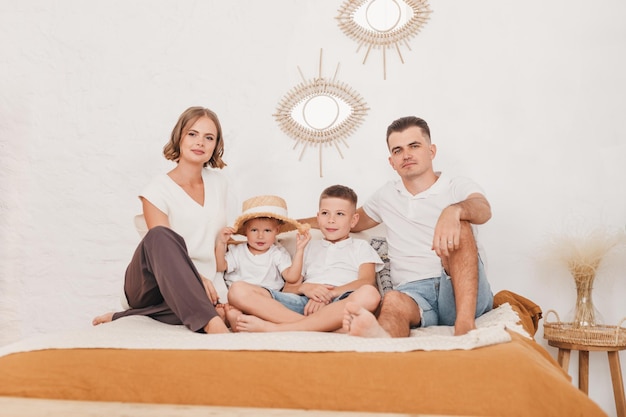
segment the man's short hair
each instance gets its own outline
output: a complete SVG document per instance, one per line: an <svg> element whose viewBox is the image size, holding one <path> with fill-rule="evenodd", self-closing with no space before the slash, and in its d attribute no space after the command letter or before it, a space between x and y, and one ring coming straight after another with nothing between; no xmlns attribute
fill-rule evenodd
<svg viewBox="0 0 626 417"><path fill-rule="evenodd" d="M389 137L392 133L397 132L402 132L410 127L414 126L419 127L427 138L429 142L431 141L430 130L428 125L426 121L420 118L413 116L407 116L398 119L394 121L388 126L386 136L387 146L389 143Z"/></svg>

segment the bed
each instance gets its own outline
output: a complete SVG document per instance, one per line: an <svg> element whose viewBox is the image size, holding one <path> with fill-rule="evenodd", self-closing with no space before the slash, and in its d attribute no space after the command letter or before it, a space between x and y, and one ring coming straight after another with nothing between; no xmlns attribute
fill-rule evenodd
<svg viewBox="0 0 626 417"><path fill-rule="evenodd" d="M404 339L367 339L332 333L297 332L262 334L203 335L190 332L182 326L168 326L145 317L129 317L92 328L34 337L0 348L0 404L13 410L36 399L90 401L132 405L138 403L170 407L178 405L245 409L266 410L268 415L277 410L293 410L292 416L303 410L321 410L341 412L481 416L607 416L597 405L571 383L571 379L545 349L533 339L542 310L530 300L509 291L500 291L494 298L494 310L477 320L478 329L465 336L453 337L451 328L443 326L414 330L411 337ZM381 239L372 239L372 243L381 252Z"/></svg>

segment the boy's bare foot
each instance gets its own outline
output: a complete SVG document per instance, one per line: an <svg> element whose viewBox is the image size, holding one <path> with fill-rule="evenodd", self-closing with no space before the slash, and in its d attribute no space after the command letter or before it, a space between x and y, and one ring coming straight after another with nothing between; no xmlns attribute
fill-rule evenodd
<svg viewBox="0 0 626 417"><path fill-rule="evenodd" d="M380 325L374 315L370 312L356 303L348 302L344 310L343 327L344 331L351 335L356 336L375 338L387 338L391 337Z"/></svg>
<svg viewBox="0 0 626 417"><path fill-rule="evenodd" d="M95 326L100 324L105 323L111 322L114 314L114 312L109 312L96 317L92 320L92 325Z"/></svg>
<svg viewBox="0 0 626 417"><path fill-rule="evenodd" d="M275 324L261 319L255 316L248 315L244 314L240 314L237 319L236 325L237 331L242 332L269 332L275 330Z"/></svg>

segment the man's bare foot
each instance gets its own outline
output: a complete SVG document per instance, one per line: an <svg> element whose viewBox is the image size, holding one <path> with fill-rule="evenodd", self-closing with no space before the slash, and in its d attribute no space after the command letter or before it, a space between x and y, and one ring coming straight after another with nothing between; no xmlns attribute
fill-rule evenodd
<svg viewBox="0 0 626 417"><path fill-rule="evenodd" d="M277 330L275 324L261 319L255 316L248 315L244 314L240 314L237 319L237 323L236 327L238 332L269 332Z"/></svg>
<svg viewBox="0 0 626 417"><path fill-rule="evenodd" d="M225 318L226 323L230 328L232 332L237 332L237 319L242 313L240 310L234 307L229 304L224 305L225 309L226 319Z"/></svg>
<svg viewBox="0 0 626 417"><path fill-rule="evenodd" d="M454 335L459 336L464 335L468 333L472 330L476 329L475 321L465 322L463 322L457 319L455 323Z"/></svg>
<svg viewBox="0 0 626 417"><path fill-rule="evenodd" d="M96 317L92 320L92 325L95 326L100 324L105 323L111 322L114 314L114 312L109 312Z"/></svg>
<svg viewBox="0 0 626 417"><path fill-rule="evenodd" d="M387 338L391 337L380 325L374 315L370 312L356 303L348 302L344 310L343 327L344 331L351 335L356 336L375 338Z"/></svg>

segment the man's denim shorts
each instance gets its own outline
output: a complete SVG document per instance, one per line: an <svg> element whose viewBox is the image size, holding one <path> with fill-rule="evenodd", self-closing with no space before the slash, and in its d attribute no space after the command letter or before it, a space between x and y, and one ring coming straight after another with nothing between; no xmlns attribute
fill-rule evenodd
<svg viewBox="0 0 626 417"><path fill-rule="evenodd" d="M451 280L443 268L441 276L409 282L401 285L394 289L407 295L413 299L419 306L421 314L421 327L426 327L436 325L442 325L453 326L456 318L456 308L453 288ZM475 318L491 310L493 306L493 295L486 277L482 260L479 257L478 268L478 289L476 311Z"/></svg>

